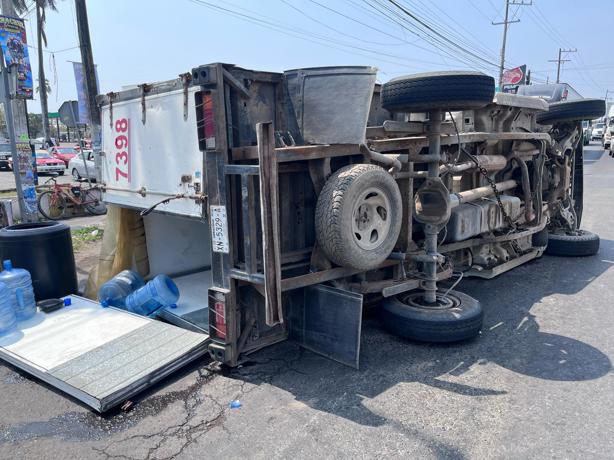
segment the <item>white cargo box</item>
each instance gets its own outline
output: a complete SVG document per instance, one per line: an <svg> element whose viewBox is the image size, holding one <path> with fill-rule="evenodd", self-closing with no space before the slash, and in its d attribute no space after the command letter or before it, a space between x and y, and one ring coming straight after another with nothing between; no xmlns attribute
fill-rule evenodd
<svg viewBox="0 0 614 460"><path fill-rule="evenodd" d="M173 199L167 204L160 205L156 210L174 214L193 217L202 217L202 205L193 198L204 188L203 154L198 147L195 99L196 87L183 88L180 79L151 85L144 97L140 89L131 89L114 94L111 103L104 104L101 109L102 119L102 150L104 154L101 161L102 180L106 188L105 202L144 210L165 199L183 195L187 197Z"/></svg>

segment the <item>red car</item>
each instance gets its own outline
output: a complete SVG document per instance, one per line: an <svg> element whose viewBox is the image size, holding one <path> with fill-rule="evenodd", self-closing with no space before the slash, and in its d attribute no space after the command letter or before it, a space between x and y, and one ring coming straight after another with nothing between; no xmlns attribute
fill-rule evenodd
<svg viewBox="0 0 614 460"><path fill-rule="evenodd" d="M43 150L36 150L36 166L38 174L53 174L64 175L66 170L65 165L62 161L51 156L47 151ZM13 169L12 159L13 158L9 157L9 168Z"/></svg>
<svg viewBox="0 0 614 460"><path fill-rule="evenodd" d="M49 149L49 153L55 158L64 162L64 163L67 168L69 161L77 155L77 151L72 147L62 147L54 146Z"/></svg>

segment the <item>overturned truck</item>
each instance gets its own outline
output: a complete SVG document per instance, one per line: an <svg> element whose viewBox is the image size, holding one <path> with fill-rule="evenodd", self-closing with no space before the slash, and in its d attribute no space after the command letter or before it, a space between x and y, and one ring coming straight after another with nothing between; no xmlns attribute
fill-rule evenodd
<svg viewBox="0 0 614 460"><path fill-rule="evenodd" d="M145 235L150 277L163 272L174 278L182 294L178 308L165 310L161 315L166 320L210 335L210 355L231 366L259 348L290 338L306 348L352 366L358 367L362 311L365 304L379 308L386 329L411 340L441 342L469 339L479 333L484 315L480 302L454 288L462 276L491 278L549 252L559 255L584 256L598 252L599 237L580 228L582 212L582 121L604 115L604 100L581 100L549 104L539 99L495 92L493 78L477 72L442 72L412 75L377 85L374 67L338 67L301 69L278 73L254 71L216 62L201 66L172 80L99 96L103 128L102 184L106 203L141 211Z"/></svg>

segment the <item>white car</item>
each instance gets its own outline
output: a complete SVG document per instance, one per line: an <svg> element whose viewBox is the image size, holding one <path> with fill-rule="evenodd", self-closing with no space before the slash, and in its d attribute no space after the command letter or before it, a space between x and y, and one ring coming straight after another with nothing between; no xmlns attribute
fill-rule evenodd
<svg viewBox="0 0 614 460"><path fill-rule="evenodd" d="M96 180L96 174L93 150L85 150L81 153L78 153L75 157L70 160L68 165L68 169L71 173L75 181L88 178L91 180ZM84 154L85 156L85 162L87 166L87 173L86 171L86 167L84 163Z"/></svg>
<svg viewBox="0 0 614 460"><path fill-rule="evenodd" d="M601 122L594 124L591 136L591 140L600 139L602 139L604 133L605 127L605 123Z"/></svg>

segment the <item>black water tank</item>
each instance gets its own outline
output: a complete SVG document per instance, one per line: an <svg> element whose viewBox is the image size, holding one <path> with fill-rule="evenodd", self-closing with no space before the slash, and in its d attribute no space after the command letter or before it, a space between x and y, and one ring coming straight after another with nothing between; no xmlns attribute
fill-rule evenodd
<svg viewBox="0 0 614 460"><path fill-rule="evenodd" d="M57 222L41 222L37 223L27 223L10 226L0 230L0 260L10 259L15 267L28 269L32 277L35 296L37 300L60 297L78 292L78 284L70 229L67 225Z"/></svg>

